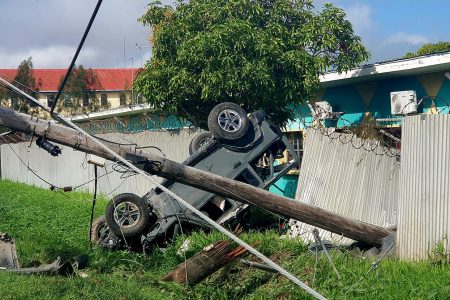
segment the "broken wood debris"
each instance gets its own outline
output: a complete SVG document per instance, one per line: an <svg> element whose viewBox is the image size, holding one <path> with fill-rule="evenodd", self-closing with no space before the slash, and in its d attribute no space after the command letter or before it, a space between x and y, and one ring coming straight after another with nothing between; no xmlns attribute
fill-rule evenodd
<svg viewBox="0 0 450 300"><path fill-rule="evenodd" d="M204 248L204 249L189 259L179 265L173 270L167 274L161 279L164 281L173 281L182 284L194 285L201 281L232 261L247 252L247 249L241 246L235 247L230 240L221 240Z"/></svg>

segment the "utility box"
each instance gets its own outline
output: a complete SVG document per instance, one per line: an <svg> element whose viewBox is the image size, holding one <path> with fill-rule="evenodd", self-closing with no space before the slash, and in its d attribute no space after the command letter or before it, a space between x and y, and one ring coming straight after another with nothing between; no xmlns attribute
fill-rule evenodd
<svg viewBox="0 0 450 300"><path fill-rule="evenodd" d="M407 91L398 91L390 93L391 107L391 115L405 115L413 113L417 113L417 98L415 90L409 90Z"/></svg>

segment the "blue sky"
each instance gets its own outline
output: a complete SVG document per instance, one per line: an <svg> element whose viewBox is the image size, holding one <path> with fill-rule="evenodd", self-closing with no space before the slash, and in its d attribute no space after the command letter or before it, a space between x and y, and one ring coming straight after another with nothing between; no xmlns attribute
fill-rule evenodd
<svg viewBox="0 0 450 300"><path fill-rule="evenodd" d="M66 68L70 61L97 0L0 0L0 23L1 33L0 54L0 68L16 68L23 59L32 56L36 68ZM407 52L414 51L427 42L450 41L450 0L389 0L313 0L318 10L326 1L344 9L357 34L361 36L365 45L372 54L371 62L393 59L403 56ZM78 62L86 66L95 67L136 67L149 58L151 52L147 42L149 30L138 23L137 18L143 14L148 0L104 0L101 8ZM172 1L162 0L169 5ZM124 58L124 38L126 50Z"/></svg>
<svg viewBox="0 0 450 300"><path fill-rule="evenodd" d="M349 19L353 24L355 32L362 37L365 45L372 53L371 61L379 61L397 58L402 56L407 52L416 51L419 47L425 43L432 43L442 41L450 41L450 1L440 0L390 0L336 0L326 2L331 2L336 6L343 8L346 12ZM326 1L315 1L317 6Z"/></svg>

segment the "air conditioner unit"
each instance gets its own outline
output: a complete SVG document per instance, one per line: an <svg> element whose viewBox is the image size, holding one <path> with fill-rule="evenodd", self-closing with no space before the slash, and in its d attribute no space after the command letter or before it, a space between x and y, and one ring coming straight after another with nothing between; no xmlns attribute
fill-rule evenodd
<svg viewBox="0 0 450 300"><path fill-rule="evenodd" d="M332 106L326 101L319 101L314 103L314 107L316 114L317 118L321 120L332 118L333 114Z"/></svg>
<svg viewBox="0 0 450 300"><path fill-rule="evenodd" d="M417 99L416 92L412 90L407 91L398 91L390 93L391 107L391 111L392 115L404 115L412 113L417 113Z"/></svg>

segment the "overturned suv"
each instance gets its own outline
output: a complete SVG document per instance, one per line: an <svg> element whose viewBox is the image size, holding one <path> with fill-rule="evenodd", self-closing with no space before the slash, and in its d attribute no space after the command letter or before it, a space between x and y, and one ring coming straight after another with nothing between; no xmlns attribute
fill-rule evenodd
<svg viewBox="0 0 450 300"><path fill-rule="evenodd" d="M241 107L233 103L226 102L215 106L208 116L208 132L203 132L193 138L189 147L191 155L183 164L205 171L246 183L259 188L267 189L299 162L294 150L280 130L268 120L265 111L257 111L247 115ZM120 194L113 198L107 206L105 215L96 220L93 225L91 238L104 247L114 249L128 247L136 249L148 249L155 246L164 247L172 241L181 232L198 228L207 228L211 226L201 218L184 207L161 189L155 188L142 197L130 193ZM231 199L227 199L202 190L169 180L163 180L162 185L220 224L230 227L242 222L248 215L248 205ZM277 165L277 159L289 155L291 160Z"/></svg>

